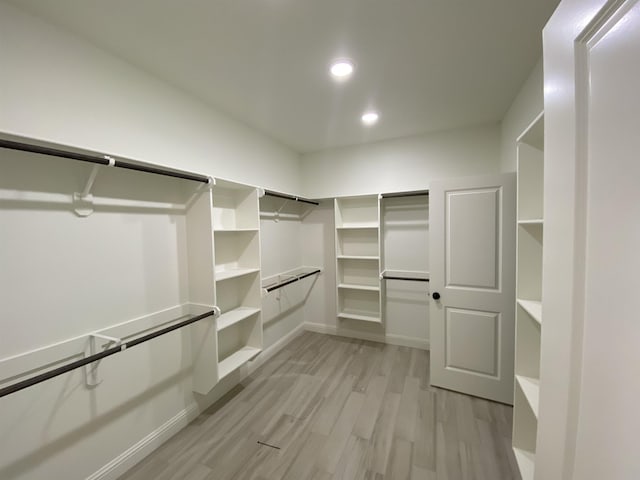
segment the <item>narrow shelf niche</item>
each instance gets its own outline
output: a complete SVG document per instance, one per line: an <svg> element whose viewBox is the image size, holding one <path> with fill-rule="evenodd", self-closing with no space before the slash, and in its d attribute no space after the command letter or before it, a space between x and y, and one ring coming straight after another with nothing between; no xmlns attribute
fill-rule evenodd
<svg viewBox="0 0 640 480"><path fill-rule="evenodd" d="M515 351L515 384L512 443L515 457L523 479L533 479L535 470L535 461L540 375L540 350L543 302L542 295L542 280L543 238L544 222L543 218L544 180L544 114L540 114L517 140L517 167L518 189L517 233L516 326Z"/></svg>

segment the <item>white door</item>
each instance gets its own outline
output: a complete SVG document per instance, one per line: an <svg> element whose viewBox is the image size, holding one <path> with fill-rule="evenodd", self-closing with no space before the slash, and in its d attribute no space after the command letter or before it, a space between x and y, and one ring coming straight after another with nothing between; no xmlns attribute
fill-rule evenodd
<svg viewBox="0 0 640 480"><path fill-rule="evenodd" d="M515 223L516 201L515 173L489 176L471 177L434 182L430 186L430 321L431 381L432 385L509 404L513 403L515 288Z"/></svg>
<svg viewBox="0 0 640 480"><path fill-rule="evenodd" d="M633 480L640 478L640 456L638 452L640 374L640 198L640 2L620 0L566 0L561 2L544 31L545 119L545 197L543 315L539 416L535 476L537 480L560 478L582 480L600 479Z"/></svg>

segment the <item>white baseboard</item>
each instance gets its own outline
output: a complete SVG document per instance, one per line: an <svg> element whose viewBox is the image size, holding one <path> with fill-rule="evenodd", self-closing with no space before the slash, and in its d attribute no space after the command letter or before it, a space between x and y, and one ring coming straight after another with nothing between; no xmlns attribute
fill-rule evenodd
<svg viewBox="0 0 640 480"><path fill-rule="evenodd" d="M138 463L185 427L199 415L201 409L195 403L177 414L160 427L145 437L87 478L86 480L115 480ZM304 323L300 325L266 349L253 361L249 363L249 372L253 372L282 349L287 343L304 332ZM212 399L212 403L219 398L227 391L233 388L235 384L220 392Z"/></svg>
<svg viewBox="0 0 640 480"><path fill-rule="evenodd" d="M425 350L429 350L429 340L390 334L382 335L356 331L356 330L340 328L324 324L306 322L304 325L305 330L320 333L372 341L394 345L416 348Z"/></svg>
<svg viewBox="0 0 640 480"><path fill-rule="evenodd" d="M253 372L276 354L288 343L303 332L306 324L302 323L295 328L276 342L266 349L263 350L254 360L249 363L249 374Z"/></svg>
<svg viewBox="0 0 640 480"><path fill-rule="evenodd" d="M198 407L195 403L180 412L160 427L142 439L110 462L88 477L86 480L115 480L138 463L185 427L198 416L200 412Z"/></svg>

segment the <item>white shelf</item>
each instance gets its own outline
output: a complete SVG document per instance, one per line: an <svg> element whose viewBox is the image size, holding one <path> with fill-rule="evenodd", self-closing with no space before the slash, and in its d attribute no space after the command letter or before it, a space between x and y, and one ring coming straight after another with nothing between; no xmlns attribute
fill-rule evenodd
<svg viewBox="0 0 640 480"><path fill-rule="evenodd" d="M516 251L517 265L516 298L515 379L512 443L515 455L523 480L531 480L534 476L536 443L538 426L540 357L540 347L542 323L542 307L541 298L543 277L542 264L543 255L544 205L544 116L541 112L518 138L516 146L517 156L517 242Z"/></svg>
<svg viewBox="0 0 640 480"><path fill-rule="evenodd" d="M376 292L380 290L379 286L366 285L358 284L350 284L342 283L338 285L338 288L345 289L359 290L372 291L376 291Z"/></svg>
<svg viewBox="0 0 640 480"><path fill-rule="evenodd" d="M539 380L533 378L520 375L516 375L516 379L521 389L525 396L530 407L536 418L538 418L539 396Z"/></svg>
<svg viewBox="0 0 640 480"><path fill-rule="evenodd" d="M528 219L524 220L519 220L517 223L520 225L543 225L543 219Z"/></svg>
<svg viewBox="0 0 640 480"><path fill-rule="evenodd" d="M379 256L357 255L339 255L336 257L340 260L379 260Z"/></svg>
<svg viewBox="0 0 640 480"><path fill-rule="evenodd" d="M223 360L218 365L218 376L220 380L225 377L249 361L260 353L261 349L255 347L245 346Z"/></svg>
<svg viewBox="0 0 640 480"><path fill-rule="evenodd" d="M381 323L381 319L380 316L376 316L369 313L346 310L338 313L339 318L356 320L365 321L373 323Z"/></svg>
<svg viewBox="0 0 640 480"><path fill-rule="evenodd" d="M237 323L242 321L259 312L260 312L260 308L246 307L238 307L225 313L220 316L217 322L217 330L220 331Z"/></svg>
<svg viewBox="0 0 640 480"><path fill-rule="evenodd" d="M259 268L235 268L237 269L221 270L216 270L215 277L216 281L222 281L254 273L259 272Z"/></svg>
<svg viewBox="0 0 640 480"><path fill-rule="evenodd" d="M514 455L519 468L522 480L531 480L534 478L535 454L526 451L513 446Z"/></svg>
<svg viewBox="0 0 640 480"><path fill-rule="evenodd" d="M536 301L528 300L517 299L517 303L537 322L540 324L542 323L542 305L540 301Z"/></svg>
<svg viewBox="0 0 640 480"><path fill-rule="evenodd" d="M360 223L345 224L338 226L336 226L336 229L340 230L355 229L376 229L376 231L379 227L378 223L372 223L374 222L370 223Z"/></svg>
<svg viewBox="0 0 640 480"><path fill-rule="evenodd" d="M246 232L256 232L260 230L257 228L229 228L225 227L221 228L217 228L217 230L214 226L214 233L225 233Z"/></svg>

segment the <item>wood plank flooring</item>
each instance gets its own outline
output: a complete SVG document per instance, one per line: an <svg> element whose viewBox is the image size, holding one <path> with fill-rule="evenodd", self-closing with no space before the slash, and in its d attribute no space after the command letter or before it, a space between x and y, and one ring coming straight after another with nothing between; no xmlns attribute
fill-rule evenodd
<svg viewBox="0 0 640 480"><path fill-rule="evenodd" d="M295 339L239 386L198 417L195 421L123 476L123 480L409 480L520 480L511 448L511 407L429 386L429 355L427 351L307 332Z"/></svg>

